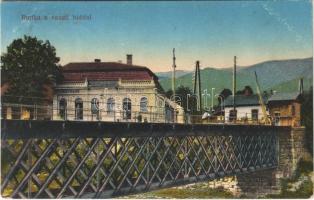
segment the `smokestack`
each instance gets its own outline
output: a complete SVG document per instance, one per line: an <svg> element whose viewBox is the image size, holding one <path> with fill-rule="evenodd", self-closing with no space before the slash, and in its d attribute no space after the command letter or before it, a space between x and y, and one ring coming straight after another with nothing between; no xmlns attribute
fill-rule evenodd
<svg viewBox="0 0 314 200"><path fill-rule="evenodd" d="M300 78L299 83L299 94L301 94L302 95L304 91L302 90L304 90L303 87L303 78Z"/></svg>
<svg viewBox="0 0 314 200"><path fill-rule="evenodd" d="M235 111L236 107L235 97L236 91L236 56L234 56L234 62L233 77L233 108Z"/></svg>
<svg viewBox="0 0 314 200"><path fill-rule="evenodd" d="M127 63L128 65L132 65L132 54L128 54L126 55L127 57Z"/></svg>

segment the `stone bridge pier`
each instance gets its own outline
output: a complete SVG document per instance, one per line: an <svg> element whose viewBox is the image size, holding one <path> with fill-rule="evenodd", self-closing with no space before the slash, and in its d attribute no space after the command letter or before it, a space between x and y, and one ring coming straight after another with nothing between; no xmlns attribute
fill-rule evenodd
<svg viewBox="0 0 314 200"><path fill-rule="evenodd" d="M280 194L280 178L288 178L293 176L297 167L297 164L304 154L305 151L304 146L304 141L305 127L292 127L289 129L284 131L278 132L278 142L277 146L278 150L278 167L275 169L271 169L244 174L240 174L219 179L214 180L209 182L209 187L214 188L221 187L233 193L233 195L240 197L242 195L253 198L262 197L268 194Z"/></svg>

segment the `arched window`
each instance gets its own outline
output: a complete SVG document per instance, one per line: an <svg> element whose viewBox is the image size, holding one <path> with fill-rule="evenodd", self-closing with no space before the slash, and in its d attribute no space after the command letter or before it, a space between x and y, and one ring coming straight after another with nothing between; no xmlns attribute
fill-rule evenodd
<svg viewBox="0 0 314 200"><path fill-rule="evenodd" d="M97 98L93 98L91 101L91 111L92 117L93 119L94 115L96 115L96 119L99 119L99 100Z"/></svg>
<svg viewBox="0 0 314 200"><path fill-rule="evenodd" d="M131 119L131 100L128 98L124 98L123 101L123 119Z"/></svg>
<svg viewBox="0 0 314 200"><path fill-rule="evenodd" d="M107 113L114 113L115 109L115 102L114 98L109 98L107 101Z"/></svg>
<svg viewBox="0 0 314 200"><path fill-rule="evenodd" d="M147 112L148 99L146 97L142 97L140 101L140 111L143 112Z"/></svg>
<svg viewBox="0 0 314 200"><path fill-rule="evenodd" d="M92 114L96 114L99 113L99 100L97 98L93 98L91 101L91 110Z"/></svg>
<svg viewBox="0 0 314 200"><path fill-rule="evenodd" d="M75 119L78 120L83 120L83 102L81 98L77 98L75 101Z"/></svg>
<svg viewBox="0 0 314 200"><path fill-rule="evenodd" d="M66 119L67 107L67 103L66 99L62 98L61 100L60 98L59 105L59 114L61 119Z"/></svg>

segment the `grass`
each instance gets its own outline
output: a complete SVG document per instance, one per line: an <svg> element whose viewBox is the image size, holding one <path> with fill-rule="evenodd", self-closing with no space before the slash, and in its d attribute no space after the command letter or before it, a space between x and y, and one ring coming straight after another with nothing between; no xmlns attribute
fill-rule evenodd
<svg viewBox="0 0 314 200"><path fill-rule="evenodd" d="M126 198L134 198L149 199L160 198L181 199L194 198L198 199L211 198L225 198L229 199L231 198L235 198L232 194L232 193L223 189L222 186L220 189L219 187L214 189L210 188L208 188L207 183L197 183L192 185L186 186L168 188L157 190L151 191L149 192L126 196Z"/></svg>
<svg viewBox="0 0 314 200"><path fill-rule="evenodd" d="M212 189L208 188L201 188L189 189L185 188L181 189L173 188L167 188L169 189L164 189L152 192L153 195L163 198L178 198L182 199L187 198L234 198L232 194L229 192L228 192L221 188Z"/></svg>

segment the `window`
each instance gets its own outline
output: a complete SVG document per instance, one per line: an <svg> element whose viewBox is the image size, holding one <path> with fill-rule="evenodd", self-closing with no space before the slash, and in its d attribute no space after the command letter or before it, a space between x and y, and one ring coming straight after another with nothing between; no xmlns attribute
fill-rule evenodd
<svg viewBox="0 0 314 200"><path fill-rule="evenodd" d="M21 108L19 107L13 106L12 109L12 119L21 119Z"/></svg>
<svg viewBox="0 0 314 200"><path fill-rule="evenodd" d="M83 102L81 98L77 98L75 101L75 119L78 120L83 120Z"/></svg>
<svg viewBox="0 0 314 200"><path fill-rule="evenodd" d="M251 112L252 120L254 121L258 121L258 109L252 109Z"/></svg>
<svg viewBox="0 0 314 200"><path fill-rule="evenodd" d="M231 122L232 121L236 121L237 119L237 110L233 110L233 109L229 111L229 121Z"/></svg>
<svg viewBox="0 0 314 200"><path fill-rule="evenodd" d="M280 124L280 112L274 112L274 117L275 115L274 120L275 125L279 126Z"/></svg>
<svg viewBox="0 0 314 200"><path fill-rule="evenodd" d="M62 98L59 102L59 114L60 118L65 120L66 119L67 109L67 103L66 99Z"/></svg>
<svg viewBox="0 0 314 200"><path fill-rule="evenodd" d="M123 101L123 119L131 119L131 100L128 98L124 98Z"/></svg>
<svg viewBox="0 0 314 200"><path fill-rule="evenodd" d="M2 105L2 110L1 108L2 114L2 119L8 119L7 116L7 111L8 107Z"/></svg>
<svg viewBox="0 0 314 200"><path fill-rule="evenodd" d="M147 107L148 101L146 97L142 97L140 101L140 111L143 112L147 112Z"/></svg>
<svg viewBox="0 0 314 200"><path fill-rule="evenodd" d="M115 100L113 98L109 98L107 101L107 112L110 113L114 113L115 109Z"/></svg>
<svg viewBox="0 0 314 200"><path fill-rule="evenodd" d="M291 108L291 112L293 117L295 114L295 105L292 105Z"/></svg>
<svg viewBox="0 0 314 200"><path fill-rule="evenodd" d="M91 101L91 109L92 117L93 119L94 115L96 115L96 119L99 119L99 100L97 98L93 98Z"/></svg>

